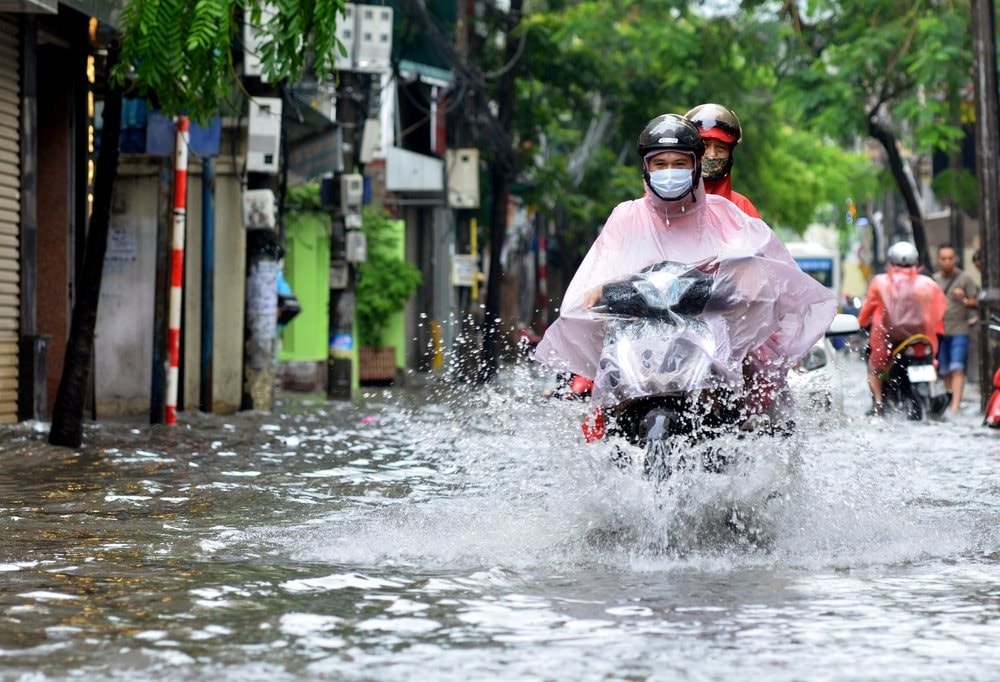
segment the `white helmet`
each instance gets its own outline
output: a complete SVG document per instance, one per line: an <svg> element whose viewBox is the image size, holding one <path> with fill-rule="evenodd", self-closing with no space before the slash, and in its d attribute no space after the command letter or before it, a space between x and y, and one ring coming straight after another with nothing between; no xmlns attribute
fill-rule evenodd
<svg viewBox="0 0 1000 682"><path fill-rule="evenodd" d="M908 267L917 265L919 258L918 252L915 246L911 243L907 241L901 241L894 244L888 249L887 254L890 264L897 266Z"/></svg>

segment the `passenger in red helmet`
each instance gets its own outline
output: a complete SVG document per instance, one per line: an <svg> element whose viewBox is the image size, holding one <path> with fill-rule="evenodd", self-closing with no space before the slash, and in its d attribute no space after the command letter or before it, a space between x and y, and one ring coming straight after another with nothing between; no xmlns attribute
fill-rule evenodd
<svg viewBox="0 0 1000 682"><path fill-rule="evenodd" d="M712 103L697 105L684 116L695 125L705 144L705 150L702 160L702 172L706 192L727 198L752 217L760 217L758 210L748 198L732 189L731 174L733 163L733 151L742 139L742 132L739 120L735 113L723 106Z"/></svg>

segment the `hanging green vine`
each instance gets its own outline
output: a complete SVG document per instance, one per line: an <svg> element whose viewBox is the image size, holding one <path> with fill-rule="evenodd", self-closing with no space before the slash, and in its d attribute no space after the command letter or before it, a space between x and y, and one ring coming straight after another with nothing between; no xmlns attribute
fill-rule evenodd
<svg viewBox="0 0 1000 682"><path fill-rule="evenodd" d="M278 0L264 4L242 0L132 0L124 6L119 24L122 34L122 59L111 75L121 83L132 80L139 94L150 98L168 115L186 113L200 121L217 112L239 82L232 56L233 46L242 46L242 22L244 17L261 32L257 52L264 74L269 82L295 81L308 69L320 77L333 74L337 50L344 50L336 36L337 23L343 18L345 0Z"/></svg>

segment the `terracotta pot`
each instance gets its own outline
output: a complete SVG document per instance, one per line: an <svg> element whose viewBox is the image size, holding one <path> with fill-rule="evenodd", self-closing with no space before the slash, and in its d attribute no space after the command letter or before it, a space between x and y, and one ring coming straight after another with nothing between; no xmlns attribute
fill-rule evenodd
<svg viewBox="0 0 1000 682"><path fill-rule="evenodd" d="M391 382L396 379L395 348L390 346L377 348L362 345L359 349L359 374L361 382Z"/></svg>

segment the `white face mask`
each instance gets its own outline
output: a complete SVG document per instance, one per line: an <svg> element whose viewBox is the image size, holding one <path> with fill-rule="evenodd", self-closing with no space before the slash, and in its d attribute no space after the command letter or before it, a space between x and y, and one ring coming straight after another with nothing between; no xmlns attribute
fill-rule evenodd
<svg viewBox="0 0 1000 682"><path fill-rule="evenodd" d="M665 169L649 172L649 185L659 197L666 199L676 199L686 194L692 188L693 180L693 171L689 169Z"/></svg>

